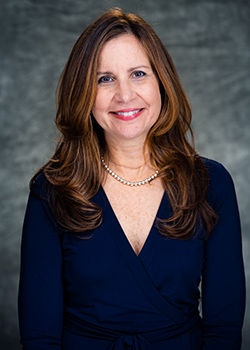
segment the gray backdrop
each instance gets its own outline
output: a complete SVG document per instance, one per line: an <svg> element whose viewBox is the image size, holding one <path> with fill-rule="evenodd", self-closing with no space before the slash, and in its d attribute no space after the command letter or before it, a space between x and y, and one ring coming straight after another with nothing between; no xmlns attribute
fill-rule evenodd
<svg viewBox="0 0 250 350"><path fill-rule="evenodd" d="M19 349L19 342L16 301L17 297L19 266L19 253L22 223L28 192L28 182L35 169L41 166L53 152L55 144L55 132L53 120L55 115L54 96L57 81L74 42L86 26L103 10L114 6L118 6L141 15L153 26L169 50L174 60L193 107L193 126L195 131L197 148L202 155L213 158L223 163L231 173L235 182L242 222L244 255L248 290L250 269L250 240L249 236L250 220L249 210L250 204L249 182L250 172L249 140L250 134L249 110L250 76L250 2L246 0L120 0L114 1L52 0L0 0L0 39L1 67L0 79L1 129L1 163L0 182L1 186L0 253L0 315L1 349L6 350ZM250 313L248 305L245 319L243 349L250 349ZM250 299L248 292L247 302L249 306Z"/></svg>

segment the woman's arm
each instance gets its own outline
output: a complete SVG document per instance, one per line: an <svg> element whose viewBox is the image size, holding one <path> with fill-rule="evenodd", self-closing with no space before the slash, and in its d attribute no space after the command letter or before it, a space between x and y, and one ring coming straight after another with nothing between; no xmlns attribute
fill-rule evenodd
<svg viewBox="0 0 250 350"><path fill-rule="evenodd" d="M218 174L217 176L212 171L211 176L211 190L209 196L213 198L213 205L216 211L219 216L219 220L205 246L205 260L202 279L202 299L203 321L203 335L204 341L203 350L239 350L241 347L241 330L243 322L245 305L245 283L242 253L241 230L237 202L233 182L228 172L219 164L215 162ZM213 178L217 177L217 182Z"/></svg>
<svg viewBox="0 0 250 350"><path fill-rule="evenodd" d="M21 267L18 304L19 308L19 318L21 341L24 350L57 350L62 349L61 345L63 318L63 284L62 255L60 237L56 231L51 217L46 206L46 202L42 200L31 192L29 198L24 222L23 231L21 253Z"/></svg>

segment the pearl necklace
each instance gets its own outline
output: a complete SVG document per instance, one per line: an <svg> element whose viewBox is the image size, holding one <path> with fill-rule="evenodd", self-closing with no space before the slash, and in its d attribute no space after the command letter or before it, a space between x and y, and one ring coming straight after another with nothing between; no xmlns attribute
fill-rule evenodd
<svg viewBox="0 0 250 350"><path fill-rule="evenodd" d="M102 156L101 159L103 165L105 169L110 175L114 177L114 179L115 179L123 184L130 186L138 186L143 185L149 183L153 180L158 176L158 172L156 169L156 172L150 177L142 181L138 181L134 182L127 181L123 179L116 174L110 169L109 169L104 160Z"/></svg>

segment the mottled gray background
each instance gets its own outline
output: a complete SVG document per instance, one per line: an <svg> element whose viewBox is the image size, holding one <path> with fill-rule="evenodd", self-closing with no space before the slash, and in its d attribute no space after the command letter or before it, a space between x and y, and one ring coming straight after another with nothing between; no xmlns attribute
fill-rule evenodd
<svg viewBox="0 0 250 350"><path fill-rule="evenodd" d="M57 81L74 42L86 26L105 9L115 6L120 6L126 10L140 14L153 26L169 50L174 60L193 107L193 126L195 130L197 147L200 153L224 163L234 178L242 221L244 254L248 291L250 270L250 240L249 236L250 222L249 210L250 206L249 180L250 176L250 100L250 2L246 0L159 0L91 1L73 0L69 1L57 0L0 0L0 46L1 62L0 66L1 142L1 159L0 182L1 186L0 251L0 315L1 349L6 350L19 349L19 341L16 304L19 268L19 252L22 222L28 193L28 182L34 171L44 163L54 150L55 131L53 121L55 113L54 96ZM248 308L246 312L243 343L243 350L250 349L250 298L248 293Z"/></svg>

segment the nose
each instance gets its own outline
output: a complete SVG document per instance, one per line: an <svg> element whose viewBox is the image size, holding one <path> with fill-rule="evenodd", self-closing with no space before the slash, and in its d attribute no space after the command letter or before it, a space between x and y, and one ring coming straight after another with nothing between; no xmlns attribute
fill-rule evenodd
<svg viewBox="0 0 250 350"><path fill-rule="evenodd" d="M129 81L122 81L124 82L119 82L117 85L116 94L116 98L118 102L126 103L132 101L135 96L135 91L132 85Z"/></svg>

